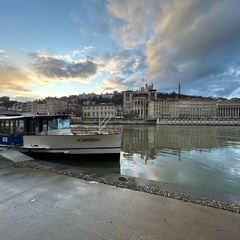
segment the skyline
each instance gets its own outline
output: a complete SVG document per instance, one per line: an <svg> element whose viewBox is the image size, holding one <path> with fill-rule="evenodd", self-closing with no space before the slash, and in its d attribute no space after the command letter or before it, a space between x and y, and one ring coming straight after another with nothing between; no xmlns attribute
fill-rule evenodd
<svg viewBox="0 0 240 240"><path fill-rule="evenodd" d="M1 33L0 46L0 95L19 101L30 101L47 97L59 97L93 92L97 94L116 91L136 90L147 84L154 84L154 88L159 92L169 93L178 91L178 84L181 83L181 94L207 97L220 97L229 98L240 97L240 32L240 0L210 0L206 1L198 0L109 0L73 0L69 2L53 0L49 1L43 0L37 3L29 0L15 1L8 1L0 0L0 29Z"/></svg>

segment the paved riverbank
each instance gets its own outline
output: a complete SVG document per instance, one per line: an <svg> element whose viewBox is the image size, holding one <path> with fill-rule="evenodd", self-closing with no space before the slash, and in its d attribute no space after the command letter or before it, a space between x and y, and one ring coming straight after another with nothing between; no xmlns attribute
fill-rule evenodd
<svg viewBox="0 0 240 240"><path fill-rule="evenodd" d="M239 239L239 228L240 214L233 212L200 205L154 194L147 194L147 188L151 193L152 187L145 187L146 193L141 190L145 188L139 186L140 192L125 188L126 181L120 177L119 186L104 184L105 178L114 183L117 174L97 176L85 170L78 171L78 177L76 169L71 169L61 165L32 161L31 166L26 163L16 164L5 162L0 162L0 204L1 220L0 225L1 239L21 240L36 239L135 239ZM101 183L92 180L99 178Z"/></svg>
<svg viewBox="0 0 240 240"><path fill-rule="evenodd" d="M103 170L92 168L96 164L91 163L91 168L81 167L53 162L45 161L33 160L35 161L22 161L14 164L15 166L20 167L25 167L57 173L62 175L66 175L72 177L80 178L89 181L94 181L100 183L114 186L148 193L167 197L211 207L227 210L235 212L240 213L240 196L238 196L209 191L210 190L196 188L177 184L166 183L157 181L153 181L135 177L124 176L120 175L120 165L119 168L119 174L110 173ZM109 163L110 167L112 164L110 161Z"/></svg>

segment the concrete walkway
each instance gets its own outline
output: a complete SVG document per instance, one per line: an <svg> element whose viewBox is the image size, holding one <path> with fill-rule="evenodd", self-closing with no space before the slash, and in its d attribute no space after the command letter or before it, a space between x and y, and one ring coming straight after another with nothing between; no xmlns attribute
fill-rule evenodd
<svg viewBox="0 0 240 240"><path fill-rule="evenodd" d="M0 240L26 240L35 239L39 240L80 239L88 240L115 239L165 239L181 239L185 240L204 239L216 239L221 240L240 239L240 214L173 199L165 197L97 183L45 171L16 167L6 163L0 163Z"/></svg>

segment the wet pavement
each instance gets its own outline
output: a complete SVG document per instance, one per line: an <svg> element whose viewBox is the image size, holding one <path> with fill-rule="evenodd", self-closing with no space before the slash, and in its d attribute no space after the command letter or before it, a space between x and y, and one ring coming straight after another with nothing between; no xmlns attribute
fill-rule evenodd
<svg viewBox="0 0 240 240"><path fill-rule="evenodd" d="M171 191L162 191L158 188L141 184L141 179L128 179L117 174L104 175L104 173L95 175L87 170L71 168L61 165L36 161L31 161L27 163L14 164L7 161L0 161L0 210L1 214L0 229L0 239L22 240L35 239L121 239L220 239L240 239L239 230L240 215L237 204L218 202L226 208L221 208L216 206L192 203L189 199L194 199L194 195L184 199L185 194L175 194ZM163 193L170 194L167 198ZM181 195L181 200L175 199Z"/></svg>

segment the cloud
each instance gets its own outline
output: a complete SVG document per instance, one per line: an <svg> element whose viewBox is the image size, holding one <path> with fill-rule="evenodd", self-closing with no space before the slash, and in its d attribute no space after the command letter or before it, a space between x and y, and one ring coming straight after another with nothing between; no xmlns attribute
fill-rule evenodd
<svg viewBox="0 0 240 240"><path fill-rule="evenodd" d="M202 1L187 1L178 2L172 10L173 14L166 12L170 22L162 30L162 37L153 46L160 45L158 53L162 58L163 62L157 66L163 68L162 74L166 78L173 79L173 78L189 82L198 82L197 85L206 83L207 86L210 81L218 81L218 86L228 89L227 94L231 94L231 88L226 88L226 77L233 80L233 76L228 75L228 67L236 67L240 60L239 49L238 45L240 41L240 35L238 30L240 26L240 18L239 14L240 8L240 3L237 1L208 1L203 3ZM148 66L152 67L152 65L156 63L150 55L153 45L147 49L146 55L148 59Z"/></svg>
<svg viewBox="0 0 240 240"><path fill-rule="evenodd" d="M0 68L0 72L1 84L0 93L4 93L6 91L11 91L24 93L28 92L28 93L33 91L25 86L32 82L30 78L23 74L17 69L12 67L7 66L3 66L1 67Z"/></svg>
<svg viewBox="0 0 240 240"><path fill-rule="evenodd" d="M118 91L135 90L139 90L140 88L140 87L144 86L146 82L144 80L142 77L143 76L135 75L131 75L131 76L126 79L126 78L117 77L113 77L105 79L102 84L98 86L99 92L112 92L118 90Z"/></svg>
<svg viewBox="0 0 240 240"><path fill-rule="evenodd" d="M152 20L155 16L154 13L156 6L159 11L159 1L151 1L147 0L135 1L130 1L124 0L120 1L116 0L111 0L113 1L108 1L107 8L112 15L116 18L122 20L122 25L117 29L115 31L116 40L122 42L124 45L133 47L139 44L144 44L147 38L147 34L150 28L151 29Z"/></svg>
<svg viewBox="0 0 240 240"><path fill-rule="evenodd" d="M131 89L137 89L146 83L151 84L159 91L168 92L177 91L179 81L182 87L182 93L209 96L231 97L240 96L240 87L239 83L240 75L239 67L240 63L240 50L239 46L240 40L240 0L140 0L106 0L102 1L90 0L83 0L76 4L74 10L69 14L74 26L69 28L69 32L77 26L78 30L77 35L73 35L75 40L73 44L81 44L81 48L72 50L66 53L58 53L52 54L45 52L30 53L33 61L31 67L9 68L10 62L14 62L14 67L26 57L13 56L8 57L4 49L0 49L0 73L6 79L2 85L5 88L15 88L19 91L29 91L31 85L39 83L43 88L46 83L54 89L54 84L65 83L73 84L82 83L90 85L105 79L98 87L103 91ZM60 45L61 49L68 49L71 45L66 46ZM20 79L24 80L24 84L20 84Z"/></svg>
<svg viewBox="0 0 240 240"><path fill-rule="evenodd" d="M1 49L0 50L0 66L3 65L4 65L5 60L8 58L10 57L6 54L5 55L5 51Z"/></svg>
<svg viewBox="0 0 240 240"><path fill-rule="evenodd" d="M70 62L65 60L60 56L56 56L40 53L29 54L35 59L32 70L34 71L36 75L40 77L47 78L48 81L73 80L84 82L88 82L91 78L95 76L101 71L102 65L90 58L76 61L72 61Z"/></svg>
<svg viewBox="0 0 240 240"><path fill-rule="evenodd" d="M207 86L200 88L204 90L213 83L213 87L217 81L219 88L223 91L218 91L214 89L208 89L208 93L215 95L221 94L230 95L234 93L239 92L230 87L226 87L226 82L235 82L238 89L239 73L234 76L229 73L228 68L238 68L240 61L240 50L239 46L240 38L240 2L237 0L224 0L220 1L216 0L173 0L169 1L153 0L132 1L120 0L113 0L108 2L107 8L113 17L122 20L122 25L115 30L117 41L127 48L144 48L144 51L147 69L146 79L153 82L159 90L165 89L176 88L179 81L189 85L189 93L199 86ZM207 94L201 90L200 94Z"/></svg>
<svg viewBox="0 0 240 240"><path fill-rule="evenodd" d="M112 92L118 90L118 91L122 91L127 90L128 86L125 79L123 78L115 77L117 78L109 78L104 80L102 85L98 86L99 92L103 93L108 92Z"/></svg>
<svg viewBox="0 0 240 240"><path fill-rule="evenodd" d="M142 52L138 49L126 49L121 51L115 52L110 54L108 53L103 56L103 60L105 63L104 71L105 69L105 71L110 73L119 77L124 77L128 78L129 77L133 74L134 75L137 73L144 73L144 75L146 71L146 67L144 57Z"/></svg>

